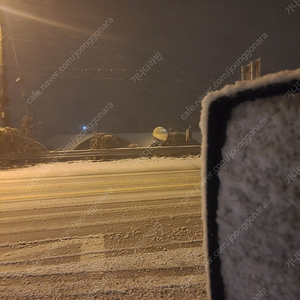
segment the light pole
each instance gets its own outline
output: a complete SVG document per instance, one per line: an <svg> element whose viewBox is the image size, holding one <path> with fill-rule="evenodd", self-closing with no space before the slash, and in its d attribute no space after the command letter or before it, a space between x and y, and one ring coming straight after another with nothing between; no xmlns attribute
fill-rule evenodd
<svg viewBox="0 0 300 300"><path fill-rule="evenodd" d="M0 89L0 127L6 127L10 125L10 113L9 100L7 90L6 68L4 64L4 45L3 32L2 17L2 13L1 11L0 18L0 79L1 77L0 84L1 84Z"/></svg>

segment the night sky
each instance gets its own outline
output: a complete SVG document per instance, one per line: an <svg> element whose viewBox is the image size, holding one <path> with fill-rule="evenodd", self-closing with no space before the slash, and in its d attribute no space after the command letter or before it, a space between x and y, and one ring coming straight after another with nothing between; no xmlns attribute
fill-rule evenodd
<svg viewBox="0 0 300 300"><path fill-rule="evenodd" d="M6 11L3 15L5 46L5 61L8 71L8 85L11 108L11 126L20 127L21 120L25 113L25 102L54 73L60 74L30 105L27 103L28 112L34 117L36 138L42 142L55 135L62 134L76 134L96 116L109 102L114 105L101 119L96 129L99 132L150 132L157 126L172 127L182 132L191 123L195 131L199 121L200 106L185 119L181 118L187 106L194 105L196 100L209 88L215 89L214 84L225 71L226 67L232 66L261 35L266 34L267 38L252 53L251 60L262 58L262 75L286 69L295 69L300 67L300 7L295 7L289 14L286 8L294 0L266 1L223 0L219 1L159 0L140 1L126 0L62 0L6 0ZM59 69L71 55L72 51L77 51L106 20L114 20L99 36L98 41L93 45L89 45L61 74ZM163 58L155 64L136 83L130 78L154 56L157 51ZM240 64L233 73L217 89L240 80ZM25 93L25 101L22 98L20 86L16 79L20 76ZM12 41L13 39L20 75L17 70ZM250 63L250 59L242 64Z"/></svg>

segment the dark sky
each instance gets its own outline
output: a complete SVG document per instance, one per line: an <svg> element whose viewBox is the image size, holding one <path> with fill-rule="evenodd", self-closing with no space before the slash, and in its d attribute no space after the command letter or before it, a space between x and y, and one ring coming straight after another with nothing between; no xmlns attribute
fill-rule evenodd
<svg viewBox="0 0 300 300"><path fill-rule="evenodd" d="M110 102L115 106L101 119L97 128L97 132L150 132L157 126L172 127L182 132L190 123L196 129L199 119L199 108L184 121L181 116L210 86L214 89L213 83L264 33L269 37L253 52L251 59L262 58L262 73L266 74L286 69L295 69L300 67L299 47L300 43L300 7L296 7L294 12L289 13L284 9L294 0L264 1L224 0L220 1L158 0L141 1L125 0L62 0L6 0L6 7L10 10L3 15L5 43L5 58L8 69L9 96L11 101L12 126L20 127L21 118L25 113L24 101L21 96L20 86L16 81L18 74L12 46L13 38L20 73L25 93L25 100L47 80L71 56L71 52L76 50L110 17L114 22L99 36L99 40L93 45L89 46L31 105L27 104L28 111L34 116L36 139L43 141L54 135L77 133L87 124ZM147 72L140 82L134 83L132 77L157 51L164 57ZM240 65L235 71L219 88L240 79Z"/></svg>

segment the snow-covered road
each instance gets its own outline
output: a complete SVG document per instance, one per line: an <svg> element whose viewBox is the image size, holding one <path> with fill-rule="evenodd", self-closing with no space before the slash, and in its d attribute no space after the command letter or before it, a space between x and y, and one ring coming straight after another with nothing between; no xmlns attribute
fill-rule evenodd
<svg viewBox="0 0 300 300"><path fill-rule="evenodd" d="M200 181L200 162L197 158L160 158L129 160L123 160L112 162L88 162L60 163L53 165L39 165L27 168L0 171L1 187L1 242L0 246L1 284L0 294L3 299L199 299L206 300L204 264L203 260L201 210L199 185Z"/></svg>

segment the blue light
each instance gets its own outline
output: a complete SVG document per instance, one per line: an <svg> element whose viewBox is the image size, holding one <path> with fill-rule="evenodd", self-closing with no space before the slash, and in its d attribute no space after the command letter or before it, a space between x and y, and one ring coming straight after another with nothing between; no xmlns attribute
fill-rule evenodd
<svg viewBox="0 0 300 300"><path fill-rule="evenodd" d="M82 129L85 130L88 128L85 126L83 126Z"/></svg>

